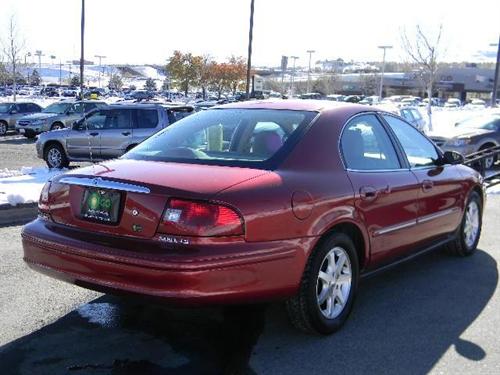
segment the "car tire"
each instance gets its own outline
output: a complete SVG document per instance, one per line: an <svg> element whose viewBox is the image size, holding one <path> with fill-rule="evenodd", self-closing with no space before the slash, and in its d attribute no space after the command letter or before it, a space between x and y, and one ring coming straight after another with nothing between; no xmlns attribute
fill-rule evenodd
<svg viewBox="0 0 500 375"><path fill-rule="evenodd" d="M54 168L59 169L68 167L69 163L68 159L62 146L56 143L52 143L45 147L44 152L44 158L49 168Z"/></svg>
<svg viewBox="0 0 500 375"><path fill-rule="evenodd" d="M497 160L497 156L496 155L484 159L484 167L486 170L491 169ZM479 151L487 150L488 149L496 146L493 144L485 144L479 148Z"/></svg>
<svg viewBox="0 0 500 375"><path fill-rule="evenodd" d="M54 130L64 129L65 128L63 124L59 122L54 122L56 123L52 124L50 129L51 131Z"/></svg>
<svg viewBox="0 0 500 375"><path fill-rule="evenodd" d="M316 247L309 258L303 274L298 293L286 302L286 307L291 323L297 328L305 332L327 335L338 331L346 321L352 309L358 284L359 272L359 263L354 243L349 236L343 233L333 233ZM343 265L339 272L337 266L342 257Z"/></svg>
<svg viewBox="0 0 500 375"><path fill-rule="evenodd" d="M456 233L454 240L447 245L447 250L450 254L463 257L472 255L475 251L480 238L482 226L482 202L478 193L474 191L469 196L466 205L461 223Z"/></svg>
<svg viewBox="0 0 500 375"><path fill-rule="evenodd" d="M8 124L4 121L0 121L0 136L5 136L7 134L8 128Z"/></svg>

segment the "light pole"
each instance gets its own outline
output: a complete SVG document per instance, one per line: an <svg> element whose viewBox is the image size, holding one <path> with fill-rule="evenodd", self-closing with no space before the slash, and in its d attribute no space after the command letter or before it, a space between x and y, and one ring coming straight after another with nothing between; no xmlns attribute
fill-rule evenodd
<svg viewBox="0 0 500 375"><path fill-rule="evenodd" d="M384 46L378 46L378 48L383 49L383 53L382 68L380 80L379 93L379 100L383 99L382 98L383 88L383 84L385 69L385 64L386 50L394 47L387 45Z"/></svg>
<svg viewBox="0 0 500 375"><path fill-rule="evenodd" d="M500 35L498 44L490 44L490 46L496 46L498 47L495 71L494 79L492 96L491 103L491 107L496 107L496 101L498 88L498 84L500 65Z"/></svg>
<svg viewBox="0 0 500 375"><path fill-rule="evenodd" d="M294 84L295 72L296 60L300 57L296 56L290 56L291 59L293 59L293 64L292 73L290 79L290 97L292 97L294 92Z"/></svg>
<svg viewBox="0 0 500 375"><path fill-rule="evenodd" d="M84 40L85 18L85 0L82 0L81 5L81 45L80 66L80 99L84 100L83 99L84 76Z"/></svg>
<svg viewBox="0 0 500 375"><path fill-rule="evenodd" d="M101 77L102 63L102 59L106 58L106 56L102 55L95 55L99 60L99 67L98 84L100 89L101 87Z"/></svg>
<svg viewBox="0 0 500 375"><path fill-rule="evenodd" d="M254 7L254 0L251 0L250 9L250 16L249 35L248 52L247 67L246 88L246 99L248 100L250 97L250 85L251 65L252 49L253 33L253 29Z"/></svg>
<svg viewBox="0 0 500 375"><path fill-rule="evenodd" d="M31 52L27 52L24 57L24 64L26 67L27 63L27 57L31 57Z"/></svg>
<svg viewBox="0 0 500 375"><path fill-rule="evenodd" d="M310 84L311 68L311 64L312 54L316 52L315 50L308 50L306 51L309 55L309 64L308 71L307 86L307 90L306 90L309 94L310 90Z"/></svg>

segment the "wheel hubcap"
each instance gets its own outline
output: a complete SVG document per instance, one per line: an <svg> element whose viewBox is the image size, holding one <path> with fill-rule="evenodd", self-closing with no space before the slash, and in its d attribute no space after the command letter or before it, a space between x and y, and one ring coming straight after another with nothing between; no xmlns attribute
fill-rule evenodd
<svg viewBox="0 0 500 375"><path fill-rule="evenodd" d="M0 135L4 135L6 133L7 129L6 125L2 123L1 125L0 123Z"/></svg>
<svg viewBox="0 0 500 375"><path fill-rule="evenodd" d="M471 201L468 205L466 210L465 217L464 234L463 232L465 242L468 248L473 247L477 239L479 231L479 207L476 201Z"/></svg>
<svg viewBox="0 0 500 375"><path fill-rule="evenodd" d="M318 276L316 289L317 293L317 301L319 309L324 316L329 319L333 319L340 315L344 309L350 292L352 279L352 272L350 261L346 251L340 247L335 247L329 251L322 262Z"/></svg>
<svg viewBox="0 0 500 375"><path fill-rule="evenodd" d="M493 166L494 162L494 157L489 157L485 159L484 164L485 162L485 167L486 169L490 169Z"/></svg>
<svg viewBox="0 0 500 375"><path fill-rule="evenodd" d="M53 148L49 150L48 155L48 160L51 166L56 168L60 166L61 164L62 157L61 152L57 149Z"/></svg>

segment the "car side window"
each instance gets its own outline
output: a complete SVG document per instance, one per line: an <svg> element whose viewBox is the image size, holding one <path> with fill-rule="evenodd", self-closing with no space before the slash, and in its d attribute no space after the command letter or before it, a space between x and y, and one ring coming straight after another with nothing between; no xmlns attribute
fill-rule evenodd
<svg viewBox="0 0 500 375"><path fill-rule="evenodd" d="M95 103L86 103L83 105L83 109L85 113L86 113L97 107Z"/></svg>
<svg viewBox="0 0 500 375"><path fill-rule="evenodd" d="M105 111L106 115L106 119L105 121L103 130L126 129L130 129L132 124L131 123L131 110L117 109L113 110L109 110Z"/></svg>
<svg viewBox="0 0 500 375"><path fill-rule="evenodd" d="M138 109L136 112L136 122L135 127L141 129L151 128L155 128L158 124L158 111L155 109Z"/></svg>
<svg viewBox="0 0 500 375"><path fill-rule="evenodd" d="M104 128L105 122L107 117L107 113L104 111L99 111L94 113L89 116L81 123L80 128L86 130L86 129L91 130L100 130Z"/></svg>
<svg viewBox="0 0 500 375"><path fill-rule="evenodd" d="M405 153L411 167L419 167L432 166L436 165L439 159L439 155L435 147L432 142L422 135L419 131L409 124L395 117L388 115L383 116L398 139Z"/></svg>
<svg viewBox="0 0 500 375"><path fill-rule="evenodd" d="M29 108L27 104L23 103L20 103L19 105L18 103L19 113L27 113L29 112Z"/></svg>
<svg viewBox="0 0 500 375"><path fill-rule="evenodd" d="M41 110L41 109L38 105L31 103L27 105L29 106L29 112L40 112Z"/></svg>
<svg viewBox="0 0 500 375"><path fill-rule="evenodd" d="M397 169L401 168L395 149L387 133L375 115L363 115L355 117L345 127L341 137L341 148L343 157L347 168L358 170L385 170Z"/></svg>

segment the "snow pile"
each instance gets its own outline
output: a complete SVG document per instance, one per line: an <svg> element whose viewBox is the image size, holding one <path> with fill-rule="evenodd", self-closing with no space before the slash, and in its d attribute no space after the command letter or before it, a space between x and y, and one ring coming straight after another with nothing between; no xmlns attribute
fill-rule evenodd
<svg viewBox="0 0 500 375"><path fill-rule="evenodd" d="M22 169L17 171L9 170L0 171L0 205L5 204L9 204L15 206L19 204L37 202L44 183L52 177L65 172L67 170L61 170L42 168L23 167Z"/></svg>

